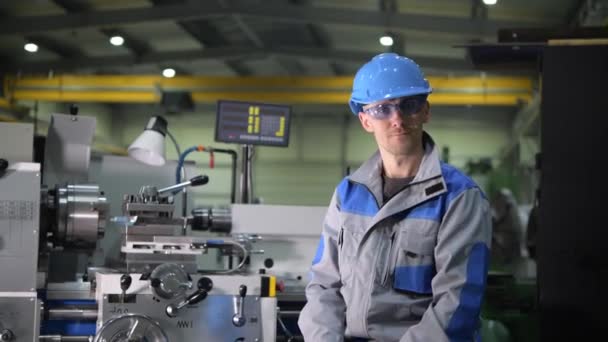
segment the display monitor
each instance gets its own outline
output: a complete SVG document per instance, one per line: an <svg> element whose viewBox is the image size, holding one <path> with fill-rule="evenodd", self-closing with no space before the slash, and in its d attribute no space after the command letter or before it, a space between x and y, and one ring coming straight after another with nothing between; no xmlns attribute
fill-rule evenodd
<svg viewBox="0 0 608 342"><path fill-rule="evenodd" d="M220 100L217 106L216 128L215 133L215 141L219 142L252 145L258 145L282 147L287 147L289 142L289 134L291 107L286 105L269 104L248 102Z"/></svg>

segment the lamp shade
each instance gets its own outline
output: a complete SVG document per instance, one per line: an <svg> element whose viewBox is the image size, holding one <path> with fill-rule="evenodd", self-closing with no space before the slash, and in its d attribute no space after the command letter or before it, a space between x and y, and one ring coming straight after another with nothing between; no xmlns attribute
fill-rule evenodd
<svg viewBox="0 0 608 342"><path fill-rule="evenodd" d="M129 156L143 163L150 165L159 166L164 165L166 160L165 155L165 133L167 129L167 123L165 119L159 116L155 116L149 120L148 124L145 129L129 147L128 152Z"/></svg>

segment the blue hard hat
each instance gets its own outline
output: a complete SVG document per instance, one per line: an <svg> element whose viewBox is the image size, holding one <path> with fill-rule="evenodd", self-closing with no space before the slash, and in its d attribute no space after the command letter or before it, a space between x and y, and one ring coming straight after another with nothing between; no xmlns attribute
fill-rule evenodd
<svg viewBox="0 0 608 342"><path fill-rule="evenodd" d="M373 57L372 59L360 68L354 78L352 92L349 103L352 112L356 115L362 111L362 106L377 101L415 95L427 95L431 93L432 89L423 74L419 66L412 60L406 57L393 53L383 53Z"/></svg>

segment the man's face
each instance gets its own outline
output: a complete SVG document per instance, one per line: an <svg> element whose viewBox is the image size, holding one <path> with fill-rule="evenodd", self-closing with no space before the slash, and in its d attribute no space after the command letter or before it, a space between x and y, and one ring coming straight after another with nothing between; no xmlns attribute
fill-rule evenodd
<svg viewBox="0 0 608 342"><path fill-rule="evenodd" d="M363 111L358 114L359 118L364 129L368 132L373 134L380 149L393 155L406 155L412 152L421 143L422 139L423 124L428 122L430 115L430 110L428 102L424 98L418 97L406 97L380 101L363 106Z"/></svg>

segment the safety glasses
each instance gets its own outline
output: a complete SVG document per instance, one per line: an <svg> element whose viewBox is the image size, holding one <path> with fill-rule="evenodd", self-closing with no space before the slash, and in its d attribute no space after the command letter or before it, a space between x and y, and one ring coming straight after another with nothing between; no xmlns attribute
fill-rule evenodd
<svg viewBox="0 0 608 342"><path fill-rule="evenodd" d="M376 119L381 120L388 119L393 111L400 111L404 115L412 115L418 113L421 109L426 100L426 96L413 96L407 97L399 98L396 103L387 103L379 104L363 110L363 112L371 116Z"/></svg>

